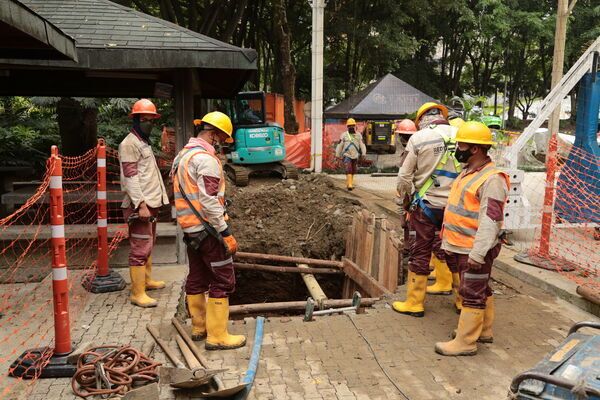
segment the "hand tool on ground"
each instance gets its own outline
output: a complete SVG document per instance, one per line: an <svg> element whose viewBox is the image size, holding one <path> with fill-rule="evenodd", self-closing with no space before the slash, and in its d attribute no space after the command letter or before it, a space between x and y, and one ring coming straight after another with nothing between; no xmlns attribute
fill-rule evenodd
<svg viewBox="0 0 600 400"><path fill-rule="evenodd" d="M346 307L336 308L332 308L325 310L314 311L315 306L315 302L310 296L307 300L305 311L304 321L311 321L314 316L332 314L337 313L341 313L351 311L357 311L360 306L362 297L358 291L356 291L353 296L352 302L352 306Z"/></svg>
<svg viewBox="0 0 600 400"><path fill-rule="evenodd" d="M190 350L205 369L209 369L208 361L203 356L179 320L175 318L172 318L172 323L175 327ZM205 393L201 394L205 397L215 397L219 398L224 397L229 397L245 389L247 384L240 384L230 388L226 388L220 378L216 376L212 376L217 388L216 392Z"/></svg>
<svg viewBox="0 0 600 400"><path fill-rule="evenodd" d="M183 355L185 360L189 367L193 372L194 378L198 380L203 382L203 384L208 384L216 374L221 373L227 371L227 369L207 369L203 368L201 364L193 354L181 336L178 333L175 338L180 350ZM197 385L191 386L196 387Z"/></svg>
<svg viewBox="0 0 600 400"><path fill-rule="evenodd" d="M204 374L204 369L196 370L189 370L178 358L175 352L164 340L160 338L155 328L150 325L147 325L147 329L171 361L175 364L176 368L168 367L161 367L161 377L168 381L170 385L175 388L183 388L187 389L202 386L208 382L204 379L200 379L196 378L196 374L202 378Z"/></svg>

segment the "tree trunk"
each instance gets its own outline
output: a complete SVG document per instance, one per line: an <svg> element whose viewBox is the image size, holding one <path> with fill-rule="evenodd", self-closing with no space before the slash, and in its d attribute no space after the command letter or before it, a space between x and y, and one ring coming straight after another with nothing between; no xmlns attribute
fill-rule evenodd
<svg viewBox="0 0 600 400"><path fill-rule="evenodd" d="M83 108L80 103L73 99L69 98L62 98L57 104L57 120L59 128L59 133L61 137L61 154L68 156L77 156L82 154L96 145L97 139L97 118L98 110L95 108Z"/></svg>
<svg viewBox="0 0 600 400"><path fill-rule="evenodd" d="M290 133L298 133L298 124L296 120L294 105L295 105L295 86L296 72L291 57L291 36L289 28L284 4L282 0L273 0L274 12L274 22L276 35L280 44L279 48L281 65L281 74L284 98L284 115L285 119L284 128L285 132Z"/></svg>

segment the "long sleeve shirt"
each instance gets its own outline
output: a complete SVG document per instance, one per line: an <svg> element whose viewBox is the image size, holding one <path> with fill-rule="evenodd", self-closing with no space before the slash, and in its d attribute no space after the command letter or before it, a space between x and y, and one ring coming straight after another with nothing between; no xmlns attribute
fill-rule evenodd
<svg viewBox="0 0 600 400"><path fill-rule="evenodd" d="M179 165L179 174L187 173L190 179L197 183L198 189L198 194L186 193L189 196L197 196L202 207L201 213L210 225L214 227L218 232L222 232L226 230L228 225L225 219L225 209L222 199L224 195L220 190L224 177L221 163L215 157L215 148L201 138L191 138L188 143L176 158L174 165ZM201 224L184 229L184 232L189 233L205 230ZM195 152L193 148L199 146L206 150L209 154ZM184 170L188 157L191 157L187 166L187 171Z"/></svg>
<svg viewBox="0 0 600 400"><path fill-rule="evenodd" d="M354 160L359 158L360 155L366 154L366 147L362 138L361 134L357 132L353 134L346 131L341 136L340 141L336 147L336 157L341 158L347 157Z"/></svg>
<svg viewBox="0 0 600 400"><path fill-rule="evenodd" d="M506 184L506 180L500 174L494 174L489 177L481 186L477 192L477 197L480 202L480 207L478 223L478 229L474 241L473 248L465 248L452 245L444 238L442 242L442 249L460 254L468 254L471 259L479 263L484 263L484 259L488 251L499 243L499 233L502 227L504 214L504 207L508 195L509 189ZM468 174L475 173L481 170L485 165L477 169L463 172L462 174Z"/></svg>
<svg viewBox="0 0 600 400"><path fill-rule="evenodd" d="M157 208L169 203L168 196L154 155L151 146L140 138L135 133L130 132L119 145L119 149L121 188L125 195L122 204L122 208L128 208L132 205L136 210L143 201L148 207Z"/></svg>
<svg viewBox="0 0 600 400"><path fill-rule="evenodd" d="M451 138L455 137L457 128L447 125L436 125L421 130L411 136L406 147L406 156L399 170L397 180L397 188L398 204L401 204L403 199L412 196L413 191L419 191L437 167L446 150L444 137ZM423 198L434 208L442 208L446 206L453 179L445 176L437 176L437 185L432 185ZM452 172L457 172L453 160L449 159L442 169Z"/></svg>

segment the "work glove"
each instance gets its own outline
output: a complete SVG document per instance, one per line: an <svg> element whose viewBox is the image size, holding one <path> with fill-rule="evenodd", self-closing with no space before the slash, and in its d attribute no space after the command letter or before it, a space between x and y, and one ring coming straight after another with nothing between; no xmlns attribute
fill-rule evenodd
<svg viewBox="0 0 600 400"><path fill-rule="evenodd" d="M223 236L223 241L226 251L227 255L233 256L237 251L238 249L238 244L236 240L233 235L229 232L229 229L227 229L220 234Z"/></svg>

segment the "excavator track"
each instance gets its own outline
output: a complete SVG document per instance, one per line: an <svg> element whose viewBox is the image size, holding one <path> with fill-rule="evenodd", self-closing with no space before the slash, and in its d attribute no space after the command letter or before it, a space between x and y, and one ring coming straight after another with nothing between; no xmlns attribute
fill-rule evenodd
<svg viewBox="0 0 600 400"><path fill-rule="evenodd" d="M241 187L247 186L249 183L249 177L251 170L243 165L239 165L227 163L224 167L226 173L229 178L233 181L236 186Z"/></svg>
<svg viewBox="0 0 600 400"><path fill-rule="evenodd" d="M298 170L293 164L286 161L282 162L282 164L284 167L286 172L284 178L287 179L292 179L296 180L299 178L299 174Z"/></svg>

